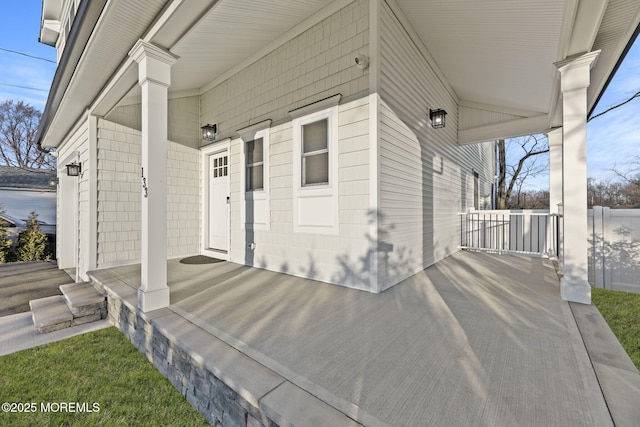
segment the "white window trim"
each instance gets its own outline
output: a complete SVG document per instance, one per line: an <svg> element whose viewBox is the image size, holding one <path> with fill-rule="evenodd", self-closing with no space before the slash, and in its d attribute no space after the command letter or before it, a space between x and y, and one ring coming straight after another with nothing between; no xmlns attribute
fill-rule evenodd
<svg viewBox="0 0 640 427"><path fill-rule="evenodd" d="M339 230L338 220L338 106L336 101L328 108L310 113L301 117L294 116L292 124L293 128L293 172L294 220L293 224L294 232L299 233L326 234L337 235ZM302 126L317 121L327 119L327 138L329 183L304 186L302 184ZM301 204L314 201L327 207L326 215L324 223L314 222L302 217Z"/></svg>
<svg viewBox="0 0 640 427"><path fill-rule="evenodd" d="M265 120L254 125L238 130L240 136L241 154L241 166L240 187L242 204L241 209L241 225L242 229L257 230L270 230L270 183L269 141L271 120ZM263 188L259 190L247 190L246 175L246 142L263 138ZM258 223L247 223L246 207L248 201L260 201L265 207L264 215L265 221Z"/></svg>

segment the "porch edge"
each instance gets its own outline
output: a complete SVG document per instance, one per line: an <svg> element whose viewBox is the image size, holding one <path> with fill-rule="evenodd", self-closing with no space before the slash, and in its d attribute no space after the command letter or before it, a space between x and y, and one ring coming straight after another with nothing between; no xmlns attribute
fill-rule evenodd
<svg viewBox="0 0 640 427"><path fill-rule="evenodd" d="M291 383L284 378L168 308L164 308L145 313L136 307L137 291L106 270L89 272L93 283L107 294L109 319L183 396L213 425L228 425L248 427L301 426L312 425L329 427L337 425L360 426L346 415Z"/></svg>
<svg viewBox="0 0 640 427"><path fill-rule="evenodd" d="M570 308L581 336L612 421L617 426L630 426L637 425L637 421L640 417L640 407L638 403L640 399L640 374L624 349L598 310L596 306L569 302Z"/></svg>

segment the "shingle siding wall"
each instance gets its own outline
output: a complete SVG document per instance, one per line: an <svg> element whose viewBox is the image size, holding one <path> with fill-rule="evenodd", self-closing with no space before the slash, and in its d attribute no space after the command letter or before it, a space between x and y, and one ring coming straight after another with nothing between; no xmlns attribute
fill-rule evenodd
<svg viewBox="0 0 640 427"><path fill-rule="evenodd" d="M138 131L101 119L98 124L98 150L97 154L99 171L98 176L98 226L97 251L99 268L135 262L139 262L141 246L141 205L140 174L141 156L140 135Z"/></svg>
<svg viewBox="0 0 640 427"><path fill-rule="evenodd" d="M481 195L489 195L493 173L492 144L457 146L458 108L454 97L440 81L407 32L385 2L381 2L380 19L380 93L381 99L379 123L380 142L379 157L380 166L379 181L379 238L384 249L379 254L379 279L383 288L393 284L456 251L459 244L459 211L473 207L473 171L479 174ZM432 129L427 121L430 109L442 108L448 112L445 128Z"/></svg>
<svg viewBox="0 0 640 427"><path fill-rule="evenodd" d="M204 94L201 99L201 123L214 122L219 126L220 138L237 136L236 130L270 118L275 123L290 119L288 112L297 108L339 93L345 97L368 92L368 73L354 66L354 59L357 53L368 53L369 26L368 0L360 0L354 2L271 52Z"/></svg>
<svg viewBox="0 0 640 427"><path fill-rule="evenodd" d="M195 96L190 97L170 98L168 101L168 114L169 118L168 127L168 136L170 141L174 141L193 148L198 148L200 143L199 101L199 97ZM106 118L109 121L141 131L141 103L117 106Z"/></svg>
<svg viewBox="0 0 640 427"><path fill-rule="evenodd" d="M172 258L190 255L200 254L200 223L201 219L200 188L200 156L198 150L169 141L168 160L168 171L167 184L168 210L167 214L168 226L167 234L168 242L167 257Z"/></svg>
<svg viewBox="0 0 640 427"><path fill-rule="evenodd" d="M222 137L232 137L230 149L230 192L231 261L353 287L371 289L370 278L362 260L368 258L372 243L367 237L369 222L367 211L369 204L369 142L368 71L357 68L353 62L357 53L368 53L368 1L362 0L353 3L273 51L203 95L201 101L201 123L217 122ZM338 110L338 209L339 235L294 233L293 130L289 111L338 93L343 95ZM268 230L246 231L240 220L245 192L241 186L241 174L245 172L241 160L242 143L235 130L271 118L269 157L270 226ZM256 250L248 254L245 248L249 242L256 242Z"/></svg>
<svg viewBox="0 0 640 427"><path fill-rule="evenodd" d="M98 124L98 243L98 267L102 268L117 265L140 262L141 252L141 137L139 131L105 120L100 120ZM169 141L167 182L168 210L168 258L195 254L199 252L199 227L200 219L199 180L199 154L197 150Z"/></svg>

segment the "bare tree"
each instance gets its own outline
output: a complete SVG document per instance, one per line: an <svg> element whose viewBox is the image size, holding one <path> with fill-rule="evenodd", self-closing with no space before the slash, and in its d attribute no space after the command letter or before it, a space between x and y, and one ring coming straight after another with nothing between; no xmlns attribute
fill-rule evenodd
<svg viewBox="0 0 640 427"><path fill-rule="evenodd" d="M629 157L629 160L621 167L616 165L611 169L618 177L621 180L623 187L620 191L622 195L628 199L628 203L634 206L640 206L640 155L634 155Z"/></svg>
<svg viewBox="0 0 640 427"><path fill-rule="evenodd" d="M532 178L547 170L547 165L538 161L539 155L549 152L548 141L545 136L533 135L517 138L506 140L502 139L497 142L498 172L497 199L497 205L498 209L507 209L513 207L521 207L520 198L523 191L524 184L528 178ZM517 161L513 163L508 163L507 154L508 152L519 156ZM512 203L512 198L515 196L517 203Z"/></svg>
<svg viewBox="0 0 640 427"><path fill-rule="evenodd" d="M532 178L547 170L548 165L539 161L540 155L549 152L548 141L546 137L533 135L525 137L497 140L498 179L496 192L497 204L497 209L523 208L534 205L537 207L543 203L545 198L535 192L525 191L525 183L528 178ZM623 180L623 184L615 183L601 183L591 180L589 192L590 203L594 203L596 199L619 205L634 203L640 205L640 156L635 156L624 171L614 167L613 171ZM589 118L589 122L640 97L640 90L628 98ZM509 163L508 159L514 157L518 160ZM548 194L547 205L540 207L548 208Z"/></svg>
<svg viewBox="0 0 640 427"><path fill-rule="evenodd" d="M613 208L627 208L640 206L640 185L637 184L640 182L640 176L636 175L635 178L630 179L623 175L618 174L620 181L598 181L592 178L588 178L587 185L588 207L599 206L605 206Z"/></svg>
<svg viewBox="0 0 640 427"><path fill-rule="evenodd" d="M48 150L43 149L36 143L36 136L41 116L41 112L30 104L19 101L8 100L0 103L0 165L10 166L38 170L43 169L47 170L55 168L55 159Z"/></svg>

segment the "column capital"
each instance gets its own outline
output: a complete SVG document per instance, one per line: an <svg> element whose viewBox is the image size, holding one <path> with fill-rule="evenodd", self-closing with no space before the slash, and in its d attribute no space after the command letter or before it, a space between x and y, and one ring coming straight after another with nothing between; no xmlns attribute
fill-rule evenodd
<svg viewBox="0 0 640 427"><path fill-rule="evenodd" d="M562 145L563 135L563 129L562 127L558 127L551 130L546 133L548 139L548 143L550 147L555 146L560 146Z"/></svg>
<svg viewBox="0 0 640 427"><path fill-rule="evenodd" d="M139 39L129 52L128 55L139 64L145 58L149 57L171 66L180 58L168 51L157 46Z"/></svg>
<svg viewBox="0 0 640 427"><path fill-rule="evenodd" d="M168 51L157 46L139 39L128 54L132 59L138 63L138 78L140 85L149 80L168 87L170 84L170 67L180 58Z"/></svg>
<svg viewBox="0 0 640 427"><path fill-rule="evenodd" d="M554 63L560 74L561 78L561 91L564 93L571 90L585 88L589 87L590 81L590 70L595 64L601 50L570 57L558 62Z"/></svg>

